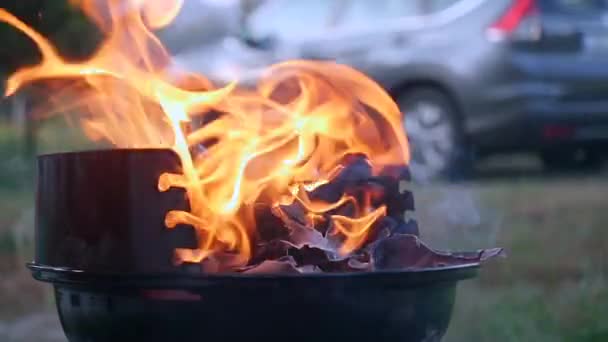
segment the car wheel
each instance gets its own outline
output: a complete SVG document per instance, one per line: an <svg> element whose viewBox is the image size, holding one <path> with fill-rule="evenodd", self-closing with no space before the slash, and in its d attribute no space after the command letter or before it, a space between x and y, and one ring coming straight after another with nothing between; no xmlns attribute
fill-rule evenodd
<svg viewBox="0 0 608 342"><path fill-rule="evenodd" d="M456 109L451 99L442 92L434 89L417 89L406 92L397 97L397 102L404 115L404 127L409 138L411 153L410 168L415 181L424 181L442 178L453 179L463 177L467 164L465 160L465 146L463 137L457 117Z"/></svg>

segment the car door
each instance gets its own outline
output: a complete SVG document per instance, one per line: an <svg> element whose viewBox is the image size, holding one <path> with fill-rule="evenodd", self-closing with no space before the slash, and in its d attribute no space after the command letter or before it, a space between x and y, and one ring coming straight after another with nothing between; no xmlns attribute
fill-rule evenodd
<svg viewBox="0 0 608 342"><path fill-rule="evenodd" d="M344 0L339 2L339 7L334 8L333 20L333 29L315 43L315 49L308 49L309 54L303 57L308 58L329 58L352 66L364 72L374 78L378 77L382 79L380 72L390 65L399 66L406 58L406 54L410 53L409 42L415 30L403 30L404 24L423 26L424 19L421 15L423 11L423 0L404 1L400 0L381 0L377 1L359 0ZM311 56L310 51L318 54Z"/></svg>
<svg viewBox="0 0 608 342"><path fill-rule="evenodd" d="M373 76L379 64L401 62L408 51L407 47L410 31L404 34L403 25L421 26L423 19L420 15L424 7L424 0L380 0L376 1L362 0L309 0L305 1L273 0L264 2L247 20L247 32L254 40L271 42L272 50L276 61L295 58L327 60L334 60L357 68Z"/></svg>
<svg viewBox="0 0 608 342"><path fill-rule="evenodd" d="M274 62L297 58L331 58L327 53L328 39L336 36L336 27L334 17L337 9L342 1L312 0L301 1L285 0L270 0L264 2L247 18L245 28L246 34L252 41L265 42L263 48L267 49L274 54Z"/></svg>

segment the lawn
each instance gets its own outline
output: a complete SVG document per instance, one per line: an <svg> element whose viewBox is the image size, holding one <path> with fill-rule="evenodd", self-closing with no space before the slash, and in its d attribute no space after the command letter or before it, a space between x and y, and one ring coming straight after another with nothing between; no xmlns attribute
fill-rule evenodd
<svg viewBox="0 0 608 342"><path fill-rule="evenodd" d="M465 184L417 186L415 190L419 219L424 238L436 247L462 249L500 246L506 248L509 257L486 264L477 279L466 281L460 285L453 317L446 341L576 341L591 342L608 341L608 216L608 177L604 174L576 174L548 177L534 170L529 172L482 174L479 180ZM33 323L30 329L20 329L41 332L36 341L57 340L57 320L36 319L35 312L48 312L53 306L47 287L36 284L24 270L23 263L31 257L31 246L16 248L15 234L28 237L32 229L33 185L32 161L24 161L14 157L18 151L14 135L0 125L0 282L0 341L31 341L17 336L12 326L24 326L24 319L45 323L43 329ZM57 150L81 140L72 136L50 134L56 129L41 128L41 147L42 151ZM46 330L52 330L53 339L46 339ZM508 158L505 163L510 166L513 162Z"/></svg>
<svg viewBox="0 0 608 342"><path fill-rule="evenodd" d="M454 316L446 341L582 341L591 342L608 341L608 229L608 179L604 176L579 176L548 179L490 181L466 186L466 191L479 203L481 220L487 228L465 228L452 233L452 239L478 244L484 241L507 248L508 258L487 264L478 280L464 282L459 290ZM478 234L473 237L466 234Z"/></svg>

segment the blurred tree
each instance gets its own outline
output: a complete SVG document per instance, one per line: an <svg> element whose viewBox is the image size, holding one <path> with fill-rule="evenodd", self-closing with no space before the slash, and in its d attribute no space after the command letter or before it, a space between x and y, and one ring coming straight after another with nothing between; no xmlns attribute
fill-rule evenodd
<svg viewBox="0 0 608 342"><path fill-rule="evenodd" d="M69 5L68 1L62 0L5 0L0 6L13 14L52 41L64 55L77 58L85 55L91 52L97 43L99 36L95 29L78 9ZM11 71L15 68L37 61L38 54L33 43L24 35L6 24L0 24L0 40L4 46L10 46L10 49L0 49L0 67L4 72Z"/></svg>
<svg viewBox="0 0 608 342"><path fill-rule="evenodd" d="M78 9L73 7L66 0L4 0L0 6L14 15L50 40L64 56L77 59L90 54L98 43L100 35L95 28ZM7 75L24 66L35 63L39 60L40 56L34 44L25 35L6 24L0 22L0 42L4 48L0 50L0 75ZM36 88L29 88L11 99L12 104L10 112L13 116L13 122L22 123L15 128L22 131L24 143L24 152L28 155L34 154L36 149L36 123L27 116L35 100L45 96L36 96ZM0 90L4 90L4 79Z"/></svg>

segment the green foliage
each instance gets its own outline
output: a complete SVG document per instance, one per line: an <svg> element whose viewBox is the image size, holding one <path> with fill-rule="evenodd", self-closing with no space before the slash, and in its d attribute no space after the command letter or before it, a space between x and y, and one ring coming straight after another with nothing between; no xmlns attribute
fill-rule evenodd
<svg viewBox="0 0 608 342"><path fill-rule="evenodd" d="M65 0L55 0L51 1L41 0L6 0L0 6L16 16L52 41L64 55L72 57L79 57L90 53L97 43L99 35L92 25L78 9L74 8ZM23 34L6 24L0 23L0 41L2 45L10 48L0 50L0 72L9 73L21 66L36 62L39 56L34 44Z"/></svg>

